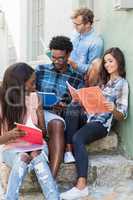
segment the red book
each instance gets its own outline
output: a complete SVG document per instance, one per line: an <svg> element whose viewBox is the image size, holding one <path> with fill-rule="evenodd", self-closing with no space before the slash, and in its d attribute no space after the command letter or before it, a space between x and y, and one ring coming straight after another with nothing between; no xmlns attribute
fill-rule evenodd
<svg viewBox="0 0 133 200"><path fill-rule="evenodd" d="M33 144L43 144L43 135L41 129L40 129L36 127L34 128L35 127L30 127L26 125L22 124L16 123L17 128L18 128L26 133L27 134L19 139Z"/></svg>

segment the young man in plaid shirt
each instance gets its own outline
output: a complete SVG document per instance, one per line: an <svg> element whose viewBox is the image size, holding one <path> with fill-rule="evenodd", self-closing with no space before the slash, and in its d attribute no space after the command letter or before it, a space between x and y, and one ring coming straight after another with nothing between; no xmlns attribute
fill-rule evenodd
<svg viewBox="0 0 133 200"><path fill-rule="evenodd" d="M73 87L78 88L81 83L82 86L83 81L83 77L70 66L67 61L73 48L73 47L72 43L68 37L62 36L57 36L52 38L50 42L49 47L51 51L51 59L52 63L50 64L46 64L37 66L36 71L37 83L37 87L38 91L45 92L54 92L56 95L60 100L56 105L51 106L43 105L44 107L44 112L47 130L49 138L48 144L49 144L50 166L54 177L56 177L59 167L60 164L62 160L64 152L64 136L65 122L64 120L66 108L69 103L70 103L71 99L66 82L67 80Z"/></svg>

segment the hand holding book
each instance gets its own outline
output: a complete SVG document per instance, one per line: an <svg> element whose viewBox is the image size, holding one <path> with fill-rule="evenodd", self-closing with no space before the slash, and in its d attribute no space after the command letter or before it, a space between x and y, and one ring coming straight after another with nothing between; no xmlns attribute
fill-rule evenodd
<svg viewBox="0 0 133 200"><path fill-rule="evenodd" d="M43 135L41 129L40 129L36 127L37 128L32 127L22 124L16 123L17 128L25 132L26 133L25 136L24 136L19 139L33 144L43 144Z"/></svg>
<svg viewBox="0 0 133 200"><path fill-rule="evenodd" d="M110 111L108 112L112 112L113 114L113 112L116 108L115 109L115 104L113 102L109 102L105 101L104 104L104 106Z"/></svg>
<svg viewBox="0 0 133 200"><path fill-rule="evenodd" d="M81 103L85 109L87 113L98 113L109 112L109 109L105 106L105 102L107 102L105 97L103 96L102 91L98 86L90 87L86 88L82 88L77 90L74 88L67 82L68 87L71 95L74 100L81 102Z"/></svg>
<svg viewBox="0 0 133 200"><path fill-rule="evenodd" d="M17 128L13 128L12 130L8 131L7 135L9 138L9 140L14 140L19 138L25 136L25 132Z"/></svg>
<svg viewBox="0 0 133 200"><path fill-rule="evenodd" d="M17 152L27 152L31 151L40 150L44 148L44 146L46 143L43 139L42 131L36 127L30 127L30 123L29 126L27 125L15 123L17 127L16 129L18 129L24 132L25 132L25 136L24 134L23 137L21 137L16 140L11 142L12 143L6 144L4 148L7 149L12 149Z"/></svg>

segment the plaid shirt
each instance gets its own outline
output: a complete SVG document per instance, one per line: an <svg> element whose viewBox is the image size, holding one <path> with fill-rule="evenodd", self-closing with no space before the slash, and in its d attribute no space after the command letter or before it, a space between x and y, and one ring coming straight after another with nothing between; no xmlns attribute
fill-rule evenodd
<svg viewBox="0 0 133 200"><path fill-rule="evenodd" d="M111 80L102 88L103 94L107 100L107 101L114 102L115 105L117 110L122 113L123 113L125 119L127 117L128 105L128 95L129 91L128 87L128 83L126 79L120 77L120 78L117 79L113 81ZM90 115L89 114L87 115L88 119L88 122L93 121L98 121L102 123L103 125L103 126L107 127L108 132L109 131L111 127L112 123L113 117L112 113L104 113L100 114Z"/></svg>
<svg viewBox="0 0 133 200"><path fill-rule="evenodd" d="M36 74L37 86L37 90L43 92L54 92L64 103L69 104L71 100L67 85L66 86L66 81L68 81L73 87L78 88L78 86L83 84L83 77L77 72L72 69L70 65L68 65L66 72L62 73L55 71L53 64L47 64L43 65L38 65L36 68Z"/></svg>

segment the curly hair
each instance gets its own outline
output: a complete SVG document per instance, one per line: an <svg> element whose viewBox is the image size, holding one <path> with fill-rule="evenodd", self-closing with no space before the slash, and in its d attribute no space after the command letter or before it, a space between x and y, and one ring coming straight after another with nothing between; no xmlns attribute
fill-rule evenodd
<svg viewBox="0 0 133 200"><path fill-rule="evenodd" d="M82 8L75 10L73 15L72 15L71 19L74 19L78 17L78 16L82 16L82 20L84 24L88 23L89 21L92 25L94 19L94 15L92 11L93 10L91 10L87 8Z"/></svg>
<svg viewBox="0 0 133 200"><path fill-rule="evenodd" d="M65 53L69 53L73 50L73 46L71 41L70 38L69 38L65 36L55 36L57 37L53 37L50 42L49 47L50 50L54 49L57 50L63 50L67 52Z"/></svg>

